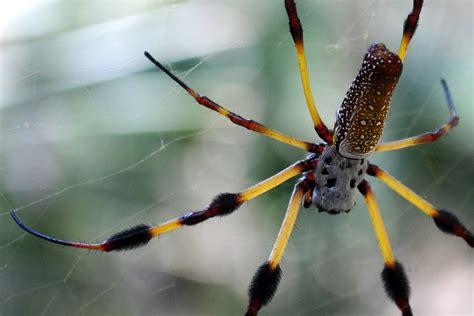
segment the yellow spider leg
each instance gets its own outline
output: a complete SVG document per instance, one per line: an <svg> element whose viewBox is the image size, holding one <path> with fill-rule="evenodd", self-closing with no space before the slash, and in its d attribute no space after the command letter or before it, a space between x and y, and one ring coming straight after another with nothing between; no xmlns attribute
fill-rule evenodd
<svg viewBox="0 0 474 316"><path fill-rule="evenodd" d="M379 209L377 202L368 182L364 180L359 186L359 189L363 195L367 205L372 222L375 233L378 240L379 245L385 264L390 267L394 267L396 262L382 218Z"/></svg>
<svg viewBox="0 0 474 316"><path fill-rule="evenodd" d="M263 305L269 303L276 291L281 275L281 270L279 266L285 249L297 218L305 192L309 188L305 180L301 180L295 186L291 197L289 203L284 220L282 224L273 248L268 260L261 265L256 272L251 283L249 291L249 302L246 316L255 316Z"/></svg>
<svg viewBox="0 0 474 316"><path fill-rule="evenodd" d="M464 239L471 247L474 247L474 236L454 215L447 211L437 209L431 204L417 194L380 167L370 164L366 173L377 178L378 178L393 190L433 219L438 228L443 232L457 236Z"/></svg>
<svg viewBox="0 0 474 316"><path fill-rule="evenodd" d="M369 184L365 179L357 187L364 197L364 198L368 207L369 212L383 258L385 266L382 272L382 278L386 293L395 303L401 311L403 316L412 316L412 313L409 301L410 290L408 280L403 267L395 258L388 237L377 203L375 196Z"/></svg>
<svg viewBox="0 0 474 316"><path fill-rule="evenodd" d="M409 188L403 184L394 177L380 167L374 165L370 165L367 173L374 176L383 182L398 194L418 208L430 217L434 217L438 214L438 210L431 204L422 198L417 194Z"/></svg>
<svg viewBox="0 0 474 316"><path fill-rule="evenodd" d="M302 81L303 89L307 105L309 111L316 131L321 138L328 143L331 144L333 140L332 134L326 126L319 115L313 98L307 67L303 38L303 31L297 12L294 0L285 0L285 6L289 20L290 31L295 44L301 80Z"/></svg>
<svg viewBox="0 0 474 316"><path fill-rule="evenodd" d="M419 135L404 139L381 144L377 145L376 150L377 152L384 151L396 150L421 144L435 141L445 135L446 133L457 125L459 121L452 98L447 85L446 81L442 78L441 82L447 101L448 106L450 113L450 118L448 122L443 125L433 132L429 132Z"/></svg>
<svg viewBox="0 0 474 316"><path fill-rule="evenodd" d="M183 226L183 223L181 218L177 218L179 219L174 219L159 225L154 226L149 229L148 233L151 238L154 237L158 236L167 232L174 230Z"/></svg>
<svg viewBox="0 0 474 316"><path fill-rule="evenodd" d="M304 188L297 185L294 190L290 199L286 214L282 225L279 232L271 253L268 259L269 266L273 271L279 265L291 234L298 215L301 204L302 199L304 195Z"/></svg>
<svg viewBox="0 0 474 316"><path fill-rule="evenodd" d="M229 214L236 210L241 204L262 194L295 176L316 167L316 155L311 155L308 159L297 162L271 177L239 193L224 193L216 196L210 204L201 211L190 212L181 217L169 221L159 225L152 226L141 224L115 234L101 243L82 243L58 239L39 232L27 226L17 216L15 210L10 210L10 214L17 224L27 232L35 236L44 240L65 246L102 251L124 250L131 249L146 245L151 239L164 233L186 226L194 225L216 216L224 216Z"/></svg>
<svg viewBox="0 0 474 316"><path fill-rule="evenodd" d="M156 66L164 72L192 96L196 102L220 114L228 119L235 124L246 128L247 129L260 133L274 139L292 146L303 149L310 152L316 152L320 153L323 148L319 145L307 142L284 134L272 129L266 127L255 121L246 119L237 114L230 111L215 102L207 97L199 94L172 73L160 63L156 60L147 52L144 52L145 56Z"/></svg>
<svg viewBox="0 0 474 316"><path fill-rule="evenodd" d="M403 35L400 45L398 53L399 57L403 61L406 55L407 50L410 42L414 34L418 24L419 16L420 15L423 3L423 0L413 0L413 8L411 13L407 17L404 24Z"/></svg>
<svg viewBox="0 0 474 316"><path fill-rule="evenodd" d="M316 160L308 160L304 161L301 161L290 166L269 178L243 191L239 195L239 199L243 201L247 201L275 187L289 179L295 176L300 174L306 170L316 167Z"/></svg>

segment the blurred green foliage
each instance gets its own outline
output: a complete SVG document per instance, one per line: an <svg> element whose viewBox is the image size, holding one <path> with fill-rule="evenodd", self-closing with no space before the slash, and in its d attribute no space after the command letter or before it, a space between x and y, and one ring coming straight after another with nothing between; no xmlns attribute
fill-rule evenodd
<svg viewBox="0 0 474 316"><path fill-rule="evenodd" d="M148 50L198 91L238 113L293 136L316 141L301 89L295 55L281 1L90 1L39 1L13 15L1 31L1 122L0 315L242 315L246 305L246 288L256 268L267 258L283 217L292 186L292 181L245 205L234 215L160 237L144 248L124 253L98 254L57 247L24 234L7 215L8 208L18 208L19 216L34 228L57 237L91 242L105 239L113 233L139 223L158 223L205 206L217 192L236 192L272 175L306 154L237 127L198 105L143 57L143 50ZM459 126L438 142L401 151L377 154L371 158L436 205L454 211L468 227L474 227L473 202L474 151L472 2L464 0L452 2L430 1L424 6L420 26L409 50L402 79L395 94L383 139L398 139L433 129L449 118L439 81L442 76L448 81L461 119ZM394 305L385 297L379 277L382 262L364 203L361 198L350 214L336 217L318 213L314 208L302 211L283 261L283 278L275 299L261 314L278 315L399 315ZM369 43L382 41L396 51L405 17L411 6L410 1L338 1L298 1L314 94L323 118L332 126L334 114L358 68ZM413 286L413 306L418 315L472 315L473 257L463 242L439 233L429 218L372 179L396 255L404 263Z"/></svg>

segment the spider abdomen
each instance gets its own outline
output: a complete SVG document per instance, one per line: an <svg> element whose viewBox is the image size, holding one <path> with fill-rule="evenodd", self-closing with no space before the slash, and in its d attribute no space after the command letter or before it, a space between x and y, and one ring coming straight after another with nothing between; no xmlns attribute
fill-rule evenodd
<svg viewBox="0 0 474 316"><path fill-rule="evenodd" d="M312 196L312 200L320 212L327 212L331 214L336 214L344 212L349 212L355 203L355 198L356 188L364 178L369 162L365 159L352 159L346 158L338 153L335 146L327 146L320 157L315 172L316 184Z"/></svg>
<svg viewBox="0 0 474 316"><path fill-rule="evenodd" d="M352 83L341 106L338 111L335 127L335 137L334 142L339 153L347 158L360 159L366 158L370 153L374 151L383 131L385 119L387 114L393 92L400 77L403 66L401 61L398 55L388 50L384 44L373 44L369 48L364 58L362 66L358 74Z"/></svg>

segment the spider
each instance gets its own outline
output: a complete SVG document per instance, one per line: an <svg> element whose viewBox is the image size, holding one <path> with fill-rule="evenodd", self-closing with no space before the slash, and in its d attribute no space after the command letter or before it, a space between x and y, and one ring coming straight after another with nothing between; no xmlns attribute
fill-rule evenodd
<svg viewBox="0 0 474 316"><path fill-rule="evenodd" d="M333 214L347 213L354 207L356 190L362 194L367 205L384 263L381 275L387 296L395 303L404 316L412 315L409 299L410 290L408 280L402 265L394 256L375 196L368 181L364 178L368 175L377 178L433 219L437 227L443 232L463 238L470 247L474 247L474 237L453 214L436 208L383 169L369 162L367 158L373 152L397 150L437 140L456 125L459 121L446 81L441 81L450 115L449 121L434 131L403 139L379 144L391 98L402 72L403 62L410 42L415 32L423 4L423 0L414 0L412 11L405 20L402 39L397 55L380 43L371 45L363 58L362 67L349 89L338 111L334 130L329 130L320 117L313 99L307 69L302 30L294 0L285 0L285 6L289 21L290 32L294 41L303 90L316 133L323 139L324 143L311 143L282 134L255 121L246 119L228 110L207 97L202 96L173 74L146 51L146 57L194 98L196 102L227 118L235 124L308 152L308 156L267 179L238 193L223 193L216 196L207 207L161 224L152 226L141 224L115 234L101 243L82 243L58 239L32 229L21 221L14 210L10 210L10 214L17 224L28 233L45 240L65 246L103 251L129 250L146 245L152 238L184 226L192 226L217 216L226 216L238 209L244 203L298 175L303 175L295 184L284 219L269 258L258 268L252 280L248 291L249 299L246 316L257 315L261 307L269 303L275 294L282 273L280 263L299 212L301 203L305 208L315 205L322 212Z"/></svg>

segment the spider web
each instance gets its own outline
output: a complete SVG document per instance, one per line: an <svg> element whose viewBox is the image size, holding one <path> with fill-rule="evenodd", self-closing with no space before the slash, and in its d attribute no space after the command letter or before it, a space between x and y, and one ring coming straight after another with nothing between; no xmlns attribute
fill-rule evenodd
<svg viewBox="0 0 474 316"><path fill-rule="evenodd" d="M1 32L1 120L0 299L0 315L62 315L67 313L91 315L242 315L246 305L246 288L256 268L267 258L281 223L293 184L292 180L249 203L230 216L165 235L138 250L121 253L98 254L51 245L23 234L8 216L8 208L16 208L20 217L34 228L60 238L90 242L101 241L117 231L139 223L159 223L204 206L220 191L236 192L262 180L305 156L301 151L244 130L195 104L191 98L161 73L154 70L141 53L146 49L198 91L244 116L296 137L314 141L315 135L305 105L283 5L278 1L140 1L128 2L74 1L20 2L3 9ZM440 141L410 149L374 155L370 158L437 206L453 211L467 227L474 228L473 109L473 37L472 2L465 0L453 2L428 1L423 9L420 26L409 49L402 78L395 94L383 139L393 140L432 130L447 120L448 112L439 82L441 76L448 81L461 119L460 125ZM385 296L379 277L382 261L363 200L359 198L353 212L342 216L321 215L314 209L302 210L282 263L283 278L276 296L262 312L271 315L400 315ZM365 50L371 42L382 41L395 51L401 35L402 23L411 5L409 1L298 1L314 94L321 116L332 126L335 112L360 65ZM417 315L472 315L474 311L473 255L463 242L440 233L429 219L382 184L372 180L394 251L407 270L412 286L412 305Z"/></svg>

